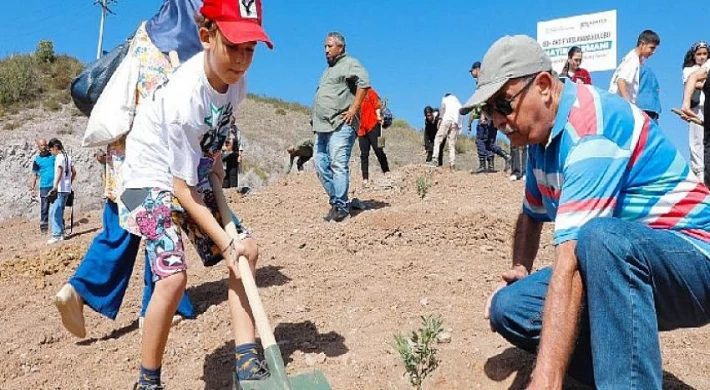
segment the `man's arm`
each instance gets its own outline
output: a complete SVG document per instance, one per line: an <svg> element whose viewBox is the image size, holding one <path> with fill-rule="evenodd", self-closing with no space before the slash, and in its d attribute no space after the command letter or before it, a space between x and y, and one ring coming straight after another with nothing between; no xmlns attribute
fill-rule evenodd
<svg viewBox="0 0 710 390"><path fill-rule="evenodd" d="M31 190L33 193L36 189L37 177L39 176L35 173L32 174L31 185Z"/></svg>
<svg viewBox="0 0 710 390"><path fill-rule="evenodd" d="M76 171L73 162L71 165L71 183L73 183L76 175Z"/></svg>
<svg viewBox="0 0 710 390"><path fill-rule="evenodd" d="M347 111L343 115L344 121L349 125L351 124L352 120L356 117L360 110L363 101L370 87L365 88L358 88L355 95L353 102Z"/></svg>
<svg viewBox="0 0 710 390"><path fill-rule="evenodd" d="M531 272L533 264L538 252L541 234L543 226L543 222L537 221L524 213L520 213L516 223L516 227L514 232L513 255L513 260L512 269L524 269L527 274Z"/></svg>
<svg viewBox="0 0 710 390"><path fill-rule="evenodd" d="M542 229L544 222L536 220L524 213L521 212L517 220L513 236L513 260L511 269L505 272L501 275L502 281L494 290L489 297L484 308L484 319L490 319L490 308L493 298L496 293L510 284L526 277L530 274L535 259L539 249L539 245Z"/></svg>
<svg viewBox="0 0 710 390"><path fill-rule="evenodd" d="M555 261L545 300L543 316L541 341L531 383L529 387L535 389L562 389L563 382L575 344L579 328L579 315L581 308L583 293L583 286L575 252L576 241L568 241L557 246L555 253Z"/></svg>

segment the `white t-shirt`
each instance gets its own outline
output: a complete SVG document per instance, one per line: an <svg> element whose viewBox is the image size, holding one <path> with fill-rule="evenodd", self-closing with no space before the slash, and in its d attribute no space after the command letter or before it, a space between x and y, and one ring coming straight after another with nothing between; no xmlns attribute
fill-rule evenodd
<svg viewBox="0 0 710 390"><path fill-rule="evenodd" d="M244 76L237 84L230 85L225 93L219 93L211 87L204 71L204 53L198 53L179 67L164 86L156 89L153 100L144 103L138 112L126 142L126 157L123 170L124 188L138 188L155 187L172 191L174 176L184 180L192 187L198 184L198 166L202 156L220 151L230 129L230 121L237 107L246 96L246 80Z"/></svg>
<svg viewBox="0 0 710 390"><path fill-rule="evenodd" d="M71 157L67 156L65 162L65 154L59 152L55 157L55 162L54 166L55 174L55 180L59 173L59 168L62 167L62 172L61 177L58 183L57 192L64 193L70 193L72 190L71 175L72 177L71 170L72 164Z"/></svg>
<svg viewBox="0 0 710 390"><path fill-rule="evenodd" d="M627 85L627 91L629 95L631 103L635 104L637 100L639 85L640 66L641 62L639 57L634 48L624 57L612 76L609 89L610 93L618 94L617 80L621 79L625 81Z"/></svg>
<svg viewBox="0 0 710 390"><path fill-rule="evenodd" d="M683 84L685 85L690 75L697 71L701 66L696 64L692 66L683 68ZM700 96L700 100L699 98L700 104L696 107L695 108L696 110L703 107L704 105L705 98L704 94L701 89ZM708 69L708 65L707 67L708 62L707 62L702 66Z"/></svg>
<svg viewBox="0 0 710 390"><path fill-rule="evenodd" d="M459 111L462 105L455 95L451 94L452 95L445 96L442 100L440 111L441 115L442 121L451 121L460 125L461 115L460 117Z"/></svg>

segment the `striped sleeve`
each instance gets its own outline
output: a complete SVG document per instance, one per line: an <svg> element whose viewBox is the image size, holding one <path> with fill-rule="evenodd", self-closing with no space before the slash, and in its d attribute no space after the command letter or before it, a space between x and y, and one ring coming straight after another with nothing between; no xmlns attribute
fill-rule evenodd
<svg viewBox="0 0 710 390"><path fill-rule="evenodd" d="M548 215L544 206L541 193L538 188L537 179L534 174L534 170L531 163L527 163L526 166L525 185L523 205L523 212L535 220L541 222L551 222L551 219Z"/></svg>
<svg viewBox="0 0 710 390"><path fill-rule="evenodd" d="M558 245L571 240L576 240L580 228L592 219L599 217L609 217L613 215L622 186L622 182L631 156L630 151L619 147L616 143L604 136L596 135L584 137L574 146L567 157L562 173L564 180L561 190L559 204L555 221L554 244Z"/></svg>

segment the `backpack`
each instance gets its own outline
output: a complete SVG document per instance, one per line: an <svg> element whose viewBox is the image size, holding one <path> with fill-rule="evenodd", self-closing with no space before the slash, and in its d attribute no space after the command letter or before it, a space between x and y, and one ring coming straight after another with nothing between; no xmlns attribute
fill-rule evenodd
<svg viewBox="0 0 710 390"><path fill-rule="evenodd" d="M391 126L393 122L393 115L391 111L388 106L388 101L386 98L383 103L381 108L382 124L382 128L386 129L387 128Z"/></svg>

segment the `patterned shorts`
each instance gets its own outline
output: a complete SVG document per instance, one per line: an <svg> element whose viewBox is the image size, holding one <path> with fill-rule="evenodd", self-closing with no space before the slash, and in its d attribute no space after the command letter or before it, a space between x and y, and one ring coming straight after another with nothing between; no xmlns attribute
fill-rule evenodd
<svg viewBox="0 0 710 390"><path fill-rule="evenodd" d="M183 242L184 231L195 247L201 260L205 266L212 266L220 262L223 258L221 250L207 234L203 232L192 218L188 215L172 192L161 188L137 188L124 190L119 202L119 213L122 226L130 233L143 237L146 244L146 251L153 274L153 280L156 281L177 273L185 271L187 267ZM198 189L204 203L211 211L215 219L221 223L221 218L213 192L210 187L202 182ZM242 225L237 217L232 213L232 219L237 229L240 240L250 237L248 230Z"/></svg>

